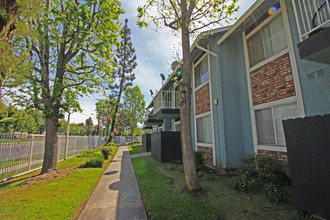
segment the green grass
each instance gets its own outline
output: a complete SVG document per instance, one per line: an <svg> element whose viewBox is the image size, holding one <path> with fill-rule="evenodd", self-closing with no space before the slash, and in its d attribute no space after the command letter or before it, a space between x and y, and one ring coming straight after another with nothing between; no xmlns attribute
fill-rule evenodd
<svg viewBox="0 0 330 220"><path fill-rule="evenodd" d="M142 145L131 145L133 146L128 146L129 152L131 154L137 154L142 153Z"/></svg>
<svg viewBox="0 0 330 220"><path fill-rule="evenodd" d="M26 184L28 180L37 175L39 171L22 176L0 184L0 219L71 219L75 214L80 205L87 200L92 190L98 181L103 172L110 163L109 160L105 162L103 168L90 168L82 169L76 168L87 159L74 157L58 163L58 168L60 172L65 170L67 173L65 177L61 177L44 182L38 182L30 184ZM112 147L112 156L116 153L118 148L116 147Z"/></svg>
<svg viewBox="0 0 330 220"><path fill-rule="evenodd" d="M231 220L268 219L277 219L281 220L286 219L296 219L297 215L291 196L286 203L278 204L271 203L262 192L245 193L232 189L227 186L231 178L228 176L217 176L213 174L205 173L199 177L200 182L202 186L202 191L195 193L186 193L185 186L185 179L182 165L170 163L159 163L151 157L133 158L134 168L138 178L142 195L146 208L147 213L150 219L227 219ZM292 188L288 187L285 191L292 192Z"/></svg>

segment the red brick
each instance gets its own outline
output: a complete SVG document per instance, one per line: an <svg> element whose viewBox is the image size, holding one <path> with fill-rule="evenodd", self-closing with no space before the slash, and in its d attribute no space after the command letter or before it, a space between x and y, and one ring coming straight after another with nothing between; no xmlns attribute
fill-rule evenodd
<svg viewBox="0 0 330 220"><path fill-rule="evenodd" d="M197 115L211 111L210 100L210 94L209 87L209 83L208 83L199 89L195 92L195 109L196 115Z"/></svg>
<svg viewBox="0 0 330 220"><path fill-rule="evenodd" d="M197 146L197 151L202 151L206 153L203 155L206 161L206 164L213 165L213 148L211 147L207 147Z"/></svg>

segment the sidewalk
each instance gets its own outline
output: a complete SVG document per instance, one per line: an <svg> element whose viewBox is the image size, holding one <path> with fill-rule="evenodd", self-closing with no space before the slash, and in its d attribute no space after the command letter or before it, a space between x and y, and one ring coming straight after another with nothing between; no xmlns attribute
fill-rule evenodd
<svg viewBox="0 0 330 220"><path fill-rule="evenodd" d="M137 181L127 146L121 146L118 150L112 162L101 178L80 216L79 220L101 219L120 220L145 220L147 219L143 203L141 197Z"/></svg>

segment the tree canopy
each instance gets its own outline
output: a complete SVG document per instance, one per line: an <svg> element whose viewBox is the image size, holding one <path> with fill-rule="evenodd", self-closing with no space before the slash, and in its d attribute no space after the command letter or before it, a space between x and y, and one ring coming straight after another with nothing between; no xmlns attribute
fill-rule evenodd
<svg viewBox="0 0 330 220"><path fill-rule="evenodd" d="M181 139L181 147L187 187L189 191L200 190L200 185L198 179L194 161L192 145L191 124L191 96L192 90L191 86L192 64L190 50L190 34L200 30L211 25L218 24L222 25L231 20L230 16L239 9L236 5L238 0L147 0L145 5L138 8L138 24L142 27L147 27L148 23L147 19L154 23L157 27L164 26L168 27L176 33L181 34L182 56L182 79L179 85L181 97L180 100L180 117Z"/></svg>

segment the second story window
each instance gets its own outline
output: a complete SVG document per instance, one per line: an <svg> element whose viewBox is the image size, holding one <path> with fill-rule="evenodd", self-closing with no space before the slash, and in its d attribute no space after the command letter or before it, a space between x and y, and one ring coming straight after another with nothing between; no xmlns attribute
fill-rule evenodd
<svg viewBox="0 0 330 220"><path fill-rule="evenodd" d="M250 37L247 40L247 44L250 66L250 67L272 56L281 51L287 47L286 37L284 27L282 16L280 14L276 17Z"/></svg>
<svg viewBox="0 0 330 220"><path fill-rule="evenodd" d="M208 56L207 56L196 66L195 66L194 70L195 84L195 88L197 88L197 87L205 82L209 79L208 62Z"/></svg>

